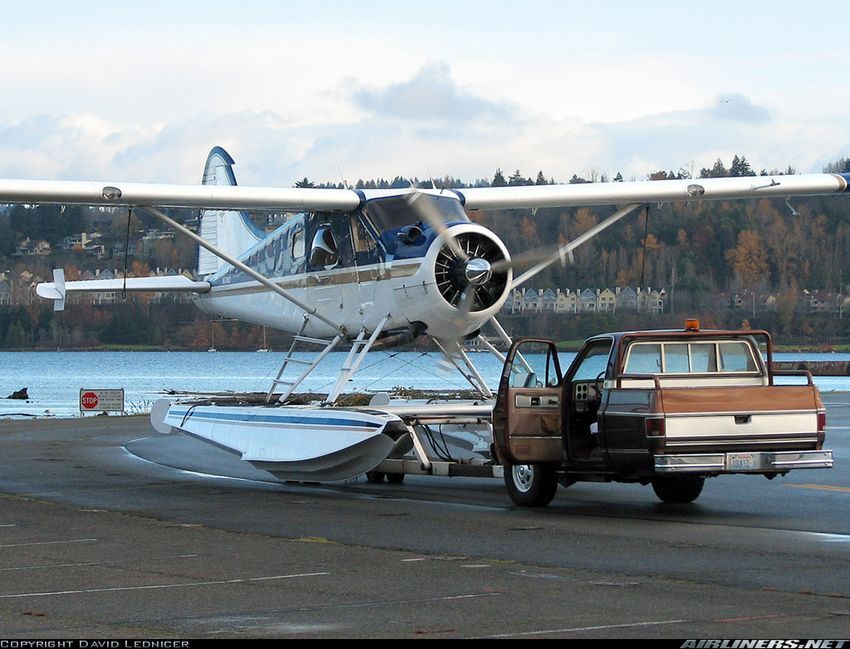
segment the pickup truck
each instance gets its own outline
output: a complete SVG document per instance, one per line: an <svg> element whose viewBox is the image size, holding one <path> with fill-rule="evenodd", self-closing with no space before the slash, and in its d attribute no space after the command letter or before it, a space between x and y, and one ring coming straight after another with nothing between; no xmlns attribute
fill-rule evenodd
<svg viewBox="0 0 850 649"><path fill-rule="evenodd" d="M527 338L516 341L508 352L493 413L493 439L496 458L503 466L504 480L511 499L520 506L546 506L554 496L559 485L568 486L580 481L641 483L650 486L664 503L690 503L700 495L706 478L727 474L761 474L770 479L799 468L832 468L832 452L823 449L827 414L809 372L778 372L773 369L771 339L767 331L701 331L697 322L689 320L683 330L621 332L597 335L587 340L568 369L562 373L557 349L553 341ZM797 375L794 385L776 385L776 377Z"/></svg>

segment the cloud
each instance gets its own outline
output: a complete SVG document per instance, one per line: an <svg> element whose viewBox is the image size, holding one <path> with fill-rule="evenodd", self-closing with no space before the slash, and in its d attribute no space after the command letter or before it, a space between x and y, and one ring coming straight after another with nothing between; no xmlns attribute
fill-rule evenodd
<svg viewBox="0 0 850 649"><path fill-rule="evenodd" d="M755 105L749 98L740 94L729 94L718 97L716 105L708 110L718 119L749 124L764 124L770 122L772 118L771 111L767 108Z"/></svg>
<svg viewBox="0 0 850 649"><path fill-rule="evenodd" d="M370 90L349 81L334 90L339 101L355 103L357 111L340 111L340 118L305 121L290 113L269 110L215 111L173 118L166 123L122 123L91 112L34 117L23 121L0 121L0 177L184 183L197 183L209 148L220 144L234 156L240 185L290 186L304 176L319 182L403 176L451 175L468 182L492 177L496 168L533 177L540 171L559 182L591 172L642 178L655 170L709 167L719 156L728 164L734 154L747 156L754 169L793 166L802 171L814 170L823 153L835 151L836 142L850 142L850 129L840 122L825 130L775 117L772 111L739 94L722 96L709 105L665 112L621 122L590 121L577 118L556 118L467 92L454 82L447 64L440 63L424 66L407 80ZM812 159L802 158L800 151L812 151Z"/></svg>
<svg viewBox="0 0 850 649"><path fill-rule="evenodd" d="M405 120L441 120L465 122L481 117L503 119L515 112L515 108L506 102L489 101L464 91L452 79L449 65L443 61L423 66L410 80L389 85L381 89L359 89L354 92L352 99L358 107L370 113Z"/></svg>

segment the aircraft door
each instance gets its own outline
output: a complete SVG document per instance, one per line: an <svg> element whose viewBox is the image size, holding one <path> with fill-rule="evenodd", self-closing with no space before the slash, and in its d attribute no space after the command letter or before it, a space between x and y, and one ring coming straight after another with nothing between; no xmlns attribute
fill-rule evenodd
<svg viewBox="0 0 850 649"><path fill-rule="evenodd" d="M509 352L502 373L498 395L493 414L493 432L497 455L501 462L515 465L526 464L560 463L563 457L562 414L562 382L557 350L553 342L539 339L523 339L514 343Z"/></svg>
<svg viewBox="0 0 850 649"><path fill-rule="evenodd" d="M377 243L367 224L364 215L355 213L351 215L350 223L353 252L355 277L359 307L364 312L371 310L375 305L380 258Z"/></svg>

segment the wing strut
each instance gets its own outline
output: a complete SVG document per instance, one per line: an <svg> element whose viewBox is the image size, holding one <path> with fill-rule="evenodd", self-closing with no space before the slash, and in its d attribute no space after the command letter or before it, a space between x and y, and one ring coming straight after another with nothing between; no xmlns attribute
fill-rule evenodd
<svg viewBox="0 0 850 649"><path fill-rule="evenodd" d="M317 307L310 306L248 266L220 250L184 226L178 223L154 207L146 206L141 206L136 209L142 209L175 230L189 237L201 246L227 263L237 268L257 281L264 286L295 305L307 314L316 318L344 334L344 329L340 324L335 322L318 312Z"/></svg>
<svg viewBox="0 0 850 649"><path fill-rule="evenodd" d="M352 376L359 368L371 348L381 333L389 318L388 314L377 325L369 338L367 340L365 329L361 329L359 335L352 343L351 349L340 371L337 381L327 397L327 403L334 403Z"/></svg>
<svg viewBox="0 0 850 649"><path fill-rule="evenodd" d="M431 337L432 341L436 344L445 357L461 374L472 386L477 391L486 399L493 398L494 395L487 385L485 380L471 361L466 353L463 349L459 341L441 341L434 337ZM461 367L461 363L465 366L468 372Z"/></svg>

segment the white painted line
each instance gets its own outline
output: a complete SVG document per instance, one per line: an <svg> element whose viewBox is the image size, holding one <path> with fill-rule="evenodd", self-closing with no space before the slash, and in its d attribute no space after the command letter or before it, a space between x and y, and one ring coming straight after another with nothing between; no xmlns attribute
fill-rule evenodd
<svg viewBox="0 0 850 649"><path fill-rule="evenodd" d="M812 532L803 532L801 533L824 542L841 543L850 543L850 535Z"/></svg>
<svg viewBox="0 0 850 649"><path fill-rule="evenodd" d="M0 528L6 528L17 527L17 525L15 524L0 524Z"/></svg>
<svg viewBox="0 0 850 649"><path fill-rule="evenodd" d="M111 565L121 563L121 561L102 561L100 562L70 563L27 566L0 568L0 572L48 569L74 567L87 567L101 565ZM150 562L168 560L199 557L200 555L195 554L187 554L153 559L147 558L143 560Z"/></svg>
<svg viewBox="0 0 850 649"><path fill-rule="evenodd" d="M480 636L488 639L518 637L523 637L564 633L614 629L643 627L685 623L689 620L669 620L665 621L659 621L612 625L580 627L566 628L515 633L486 636Z"/></svg>
<svg viewBox="0 0 850 649"><path fill-rule="evenodd" d="M67 595L75 595L93 593L152 590L205 586L239 584L258 582L331 575L327 572L320 572L316 573L308 573L262 577L201 582L196 582L128 587L109 587L86 589L59 591L24 593L0 595L0 599L9 599Z"/></svg>
<svg viewBox="0 0 850 649"><path fill-rule="evenodd" d="M416 558L412 558L402 559L401 562L422 562L428 560L427 558L423 557L420 557Z"/></svg>
<svg viewBox="0 0 850 649"><path fill-rule="evenodd" d="M29 547L32 546L38 546L58 544L80 543L89 542L94 542L99 539L87 538L85 539L77 539L54 541L34 542L14 544L10 544L0 545L0 548Z"/></svg>

